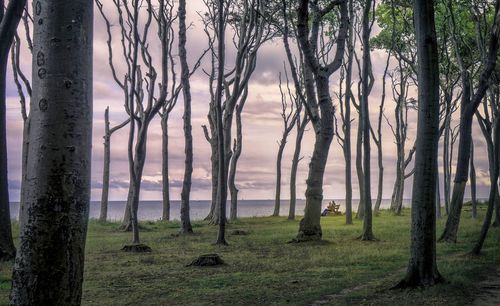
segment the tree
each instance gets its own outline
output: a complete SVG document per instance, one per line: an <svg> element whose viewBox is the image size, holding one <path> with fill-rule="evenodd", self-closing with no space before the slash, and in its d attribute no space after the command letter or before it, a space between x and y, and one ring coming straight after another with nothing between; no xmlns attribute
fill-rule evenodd
<svg viewBox="0 0 500 306"><path fill-rule="evenodd" d="M186 0L179 0L179 56L181 64L181 79L184 101L184 114L183 114L185 145L185 169L183 183L183 187L181 193L181 233L191 233L193 232L190 220L189 209L190 208L189 201L192 182L193 162L193 143L191 119L191 90L189 76L190 78L190 72L187 60L186 42L187 38L186 31Z"/></svg>
<svg viewBox="0 0 500 306"><path fill-rule="evenodd" d="M435 172L437 161L439 130L439 68L437 42L434 14L434 1L414 0L413 5L415 28L418 53L418 99L419 103L416 147L415 168L413 187L412 204L411 251L406 276L396 287L401 288L431 286L443 281L442 277L438 271L436 261L436 218L435 213L436 189L437 185Z"/></svg>
<svg viewBox="0 0 500 306"><path fill-rule="evenodd" d="M25 0L11 0L4 12L4 1L0 0L0 261L12 259L15 255L15 248L13 242L11 229L8 182L7 165L7 151L6 128L6 76L8 56L16 31L18 25L22 15L26 2Z"/></svg>
<svg viewBox="0 0 500 306"><path fill-rule="evenodd" d="M460 129L460 136L456 169L452 197L450 207L450 212L447 220L445 229L439 240L446 242L456 242L458 230L463 203L464 192L469 173L470 154L472 138L472 124L474 115L485 95L490 84L490 78L495 68L499 46L500 26L497 25L500 4L500 0L496 0L493 22L489 31L489 42L487 47L481 43L477 49L487 49L482 57L482 69L474 91L471 85L472 81L471 74L461 53L463 47L460 42L461 40L458 36L456 19L452 2L448 2L448 8L452 21L452 38L458 63L461 73L462 89L461 106ZM483 13L487 15L487 10Z"/></svg>
<svg viewBox="0 0 500 306"><path fill-rule="evenodd" d="M256 68L258 53L261 46L273 37L274 33L267 16L272 16L270 9L272 3L260 0L238 0L236 1L226 1L225 6L224 19L234 32L233 46L236 52L233 65L224 75L223 86L223 126L225 138L224 148L225 152L225 176L234 179L239 155L233 152L233 140L232 136L233 120L236 111L237 105L241 114L247 96L245 92L251 77ZM204 125L205 135L211 145L212 153L212 170L217 166L213 163L217 160L217 142L216 119L215 103L211 103L208 117L210 132ZM204 17L206 33L211 41L218 35L212 33L217 27L216 0L204 0L207 11ZM221 201L214 199L216 195L214 181L219 181L216 176L217 170L212 172L212 203L209 214L206 218L212 224L217 224L219 219L218 213L220 209L215 205ZM215 65L217 60L215 56L216 52L212 49L212 68L209 74L210 81L210 89L212 100L215 98L213 85L216 75ZM236 188L231 188L233 217L236 212L237 195ZM237 134L236 141L236 149L241 148L241 143ZM232 181L227 183L234 187L236 182ZM230 171L235 173L230 175Z"/></svg>
<svg viewBox="0 0 500 306"><path fill-rule="evenodd" d="M370 44L369 42L371 30L374 22L374 13L372 13L374 2L371 0L365 0L363 8L362 31L362 44L363 48L361 78L362 84L361 89L360 108L363 143L363 168L364 202L363 230L359 240L375 240L372 229L372 210L371 187L371 163L370 132L369 103L369 97L374 81L373 79L370 52Z"/></svg>
<svg viewBox="0 0 500 306"><path fill-rule="evenodd" d="M28 211L25 225L22 229L12 280L11 305L81 305L85 244L90 197L91 149L92 141L92 52L93 30L93 1L46 0L34 2L34 17L33 66L36 72L33 76L33 94L31 104L28 157L24 200Z"/></svg>
<svg viewBox="0 0 500 306"><path fill-rule="evenodd" d="M301 0L298 5L297 12L297 39L300 51L304 57L304 79L307 99L304 99L304 105L310 118L315 134L315 144L309 167L309 172L307 181L305 214L300 223L298 234L294 241L298 242L314 240L320 240L322 236L320 221L321 209L323 197L323 179L330 146L334 133L334 108L329 91L329 80L331 75L341 67L348 33L348 7L346 1L333 1L322 7L315 1ZM323 64L327 58L318 58L318 47L323 51L329 50L320 45L325 41L319 38L320 29L324 16L332 12L338 5L340 16L336 41L331 43L337 46L333 59L326 64ZM294 82L298 84L297 72L292 72ZM293 60L287 50L287 56L292 66Z"/></svg>
<svg viewBox="0 0 500 306"><path fill-rule="evenodd" d="M276 180L275 203L273 216L279 216L281 200L281 169L282 159L287 140L297 121L297 118L301 110L301 101L296 98L292 93L289 84L289 80L285 70L287 84L286 93L283 88L281 74L279 76L279 86L281 97L281 105L282 103L281 115L283 126L283 130L281 140L277 142L279 144L276 163Z"/></svg>
<svg viewBox="0 0 500 306"><path fill-rule="evenodd" d="M101 206L99 220L101 222L106 222L107 220L109 191L110 175L111 151L111 138L114 133L124 127L130 122L130 117L118 125L111 128L109 117L109 107L107 107L105 111L105 133L103 137L104 141L104 150L103 173L103 178L101 200Z"/></svg>
<svg viewBox="0 0 500 306"><path fill-rule="evenodd" d="M227 180L225 168L224 134L223 127L223 118L222 101L224 76L225 58L225 9L224 0L219 0L217 3L217 21L216 25L218 41L217 49L218 67L215 100L217 135L218 155L218 189L217 196L219 212L218 232L217 236L216 245L227 245L225 237L226 212Z"/></svg>

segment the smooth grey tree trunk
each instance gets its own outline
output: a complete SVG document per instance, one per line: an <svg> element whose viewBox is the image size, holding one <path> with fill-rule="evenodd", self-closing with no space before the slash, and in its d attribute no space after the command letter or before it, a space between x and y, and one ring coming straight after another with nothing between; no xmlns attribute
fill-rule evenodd
<svg viewBox="0 0 500 306"><path fill-rule="evenodd" d="M229 178L228 182L228 186L230 190L231 199L230 214L230 220L235 221L237 218L237 213L238 190L235 183L236 175L237 164L242 152L243 135L242 132L242 120L241 115L244 104L246 102L248 91L246 88L244 95L240 103L236 107L236 138L234 141L233 150L234 154L231 160L230 165Z"/></svg>
<svg viewBox="0 0 500 306"><path fill-rule="evenodd" d="M306 128L309 122L308 116L304 114L304 118L297 117L297 133L296 135L294 152L292 162L290 180L290 202L288 218L290 220L294 220L295 218L296 202L297 198L296 193L296 182L298 167L299 163L301 159L300 157L302 141L304 134Z"/></svg>
<svg viewBox="0 0 500 306"><path fill-rule="evenodd" d="M356 144L356 155L355 159L359 190L359 202L356 215L356 218L361 219L364 217L364 206L365 198L364 200L365 192L363 176L363 149L362 140L363 142L362 123L361 113L358 109L358 122Z"/></svg>
<svg viewBox="0 0 500 306"><path fill-rule="evenodd" d="M186 43L187 39L186 28L186 0L179 0L179 56L181 64L181 79L184 102L184 112L183 116L185 145L185 168L183 181L183 185L181 193L181 233L191 233L193 232L190 219L190 195L192 182L193 164L193 143L191 119L191 100L190 73L187 58Z"/></svg>
<svg viewBox="0 0 500 306"><path fill-rule="evenodd" d="M162 221L170 221L170 209L171 205L170 201L169 170L169 139L168 120L169 114L164 114L161 119L162 137Z"/></svg>
<svg viewBox="0 0 500 306"><path fill-rule="evenodd" d="M114 132L115 132L122 128L130 122L129 118L119 125L112 128L110 127L109 114L109 107L107 107L105 111L105 135L103 136L104 140L104 151L103 174L103 178L101 200L101 204L99 220L101 222L107 222L109 192L110 176L111 150L111 138Z"/></svg>
<svg viewBox="0 0 500 306"><path fill-rule="evenodd" d="M346 224L353 224L352 199L352 152L351 154L352 149L351 132L352 128L351 115L351 101L353 96L352 89L352 70L355 50L354 41L354 24L355 20L354 4L354 0L349 0L348 6L349 14L349 26L347 43L348 49L345 86L346 86L346 90L344 98L344 104L343 131L344 135L343 148L343 152L345 164L345 190Z"/></svg>
<svg viewBox="0 0 500 306"><path fill-rule="evenodd" d="M92 53L93 31L93 0L46 0L34 2L33 96L31 102L31 128L29 132L29 148L24 200L28 211L26 223L21 233L19 248L14 267L10 305L81 305L85 244L89 209L92 133Z"/></svg>
<svg viewBox="0 0 500 306"><path fill-rule="evenodd" d="M219 207L219 219L217 239L215 243L217 245L227 245L227 242L225 238L226 218L227 183L226 169L225 142L225 137L229 134L225 134L223 129L222 102L224 76L225 58L225 31L224 18L225 14L224 9L224 0L218 0L217 19L218 45L217 47L218 65L215 104L216 112L216 116L218 159L218 194L217 198Z"/></svg>
<svg viewBox="0 0 500 306"><path fill-rule="evenodd" d="M431 286L443 281L443 279L438 271L436 261L436 219L435 215L436 189L436 169L438 153L439 129L439 69L437 41L434 18L434 1L422 0L414 0L413 5L418 57L418 102L419 100L415 169L413 188L412 205L411 250L406 276L396 287L401 288Z"/></svg>
<svg viewBox="0 0 500 306"><path fill-rule="evenodd" d="M363 165L364 205L363 228L361 236L358 238L361 240L368 241L375 240L372 227L372 209L371 186L371 147L370 142L371 138L370 131L369 104L369 97L371 90L371 82L370 77L371 69L371 63L369 41L371 29L370 22L370 17L372 5L372 0L365 0L363 10L362 33L363 48L362 81L362 98L360 102L360 108L362 120L363 142Z"/></svg>
<svg viewBox="0 0 500 306"><path fill-rule="evenodd" d="M26 1L10 1L5 12L4 9L4 1L0 0L0 261L13 259L15 255L15 249L12 237L10 214L10 208L7 165L7 145L6 122L6 74L9 51L11 47L16 31L18 25L21 18Z"/></svg>
<svg viewBox="0 0 500 306"><path fill-rule="evenodd" d="M279 145L276 162L276 171L275 202L273 216L279 216L280 211L281 197L281 169L282 159L287 140L289 134L283 133Z"/></svg>

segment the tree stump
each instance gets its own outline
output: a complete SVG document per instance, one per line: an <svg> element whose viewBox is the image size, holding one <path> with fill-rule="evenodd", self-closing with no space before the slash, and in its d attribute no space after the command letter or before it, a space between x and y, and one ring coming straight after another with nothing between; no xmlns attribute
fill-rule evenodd
<svg viewBox="0 0 500 306"><path fill-rule="evenodd" d="M213 266L224 265L225 263L218 254L205 254L207 255L202 255L196 259L194 260L189 264L186 266Z"/></svg>
<svg viewBox="0 0 500 306"><path fill-rule="evenodd" d="M149 246L142 244L134 244L130 245L125 245L121 250L125 252L138 253L147 253L152 252L152 250Z"/></svg>

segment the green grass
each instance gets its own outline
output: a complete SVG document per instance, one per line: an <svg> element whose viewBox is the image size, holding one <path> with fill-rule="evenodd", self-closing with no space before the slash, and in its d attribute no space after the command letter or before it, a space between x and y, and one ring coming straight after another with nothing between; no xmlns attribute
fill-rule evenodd
<svg viewBox="0 0 500 306"><path fill-rule="evenodd" d="M130 240L130 234L117 231L117 224L90 222L87 244L83 305L304 305L338 293L347 288L360 287L347 294L330 298L330 305L364 304L369 305L415 305L416 300L429 305L467 305L477 280L493 266L500 263L500 229L492 229L484 248L484 255L478 258L463 256L477 239L482 219L472 220L468 211L464 212L457 244L438 244L438 264L441 272L449 282L427 290L399 291L386 291L404 274L409 252L409 211L405 210L402 216L393 216L387 211L374 218L374 232L379 242L362 242L354 239L361 233L361 221L355 221L356 225L346 226L344 217L322 217L323 236L326 242L295 244L286 243L297 233L298 221L289 221L282 217L256 218L246 218L229 225L228 233L235 229L242 229L251 232L248 236L228 236L229 247L219 247L212 245L216 236L216 228L204 222L194 222L196 235L185 237L173 237L178 231L179 223L143 222L142 241L153 248L152 254L132 254L121 252L120 248ZM208 253L218 253L228 265L207 268L185 267L188 263L199 255ZM8 302L10 272L12 263L0 263L0 306ZM445 220L438 221L438 233L440 233ZM485 213L482 206L479 213Z"/></svg>

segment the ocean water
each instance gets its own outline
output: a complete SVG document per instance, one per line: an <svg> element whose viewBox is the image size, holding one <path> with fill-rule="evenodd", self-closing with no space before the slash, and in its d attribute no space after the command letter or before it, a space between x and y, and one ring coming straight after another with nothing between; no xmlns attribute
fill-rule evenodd
<svg viewBox="0 0 500 306"><path fill-rule="evenodd" d="M274 210L274 200L238 200L238 217L248 217L271 216ZM153 221L161 219L162 213L162 201L141 201L139 205L139 219ZM204 200L200 201L190 201L190 215L192 220L202 220L208 215L211 201ZM126 201L110 201L108 205L108 220L113 221L120 221L123 217ZM179 220L180 216L180 201L171 201L171 220ZM100 201L92 201L90 205L90 218L98 219L100 212ZM280 215L287 216L289 209L289 200L281 200ZM304 210L305 200L298 199L296 203L296 215L302 215ZM18 218L19 203L11 203L11 217L14 221ZM382 209L390 207L390 199L383 199L381 205ZM336 199L335 202L340 205L340 210L345 211L344 200ZM358 200L353 200L353 211L357 211ZM410 207L410 200L405 199L402 206ZM323 205L325 208L330 200L323 200ZM227 207L227 213L229 217L229 201Z"/></svg>

